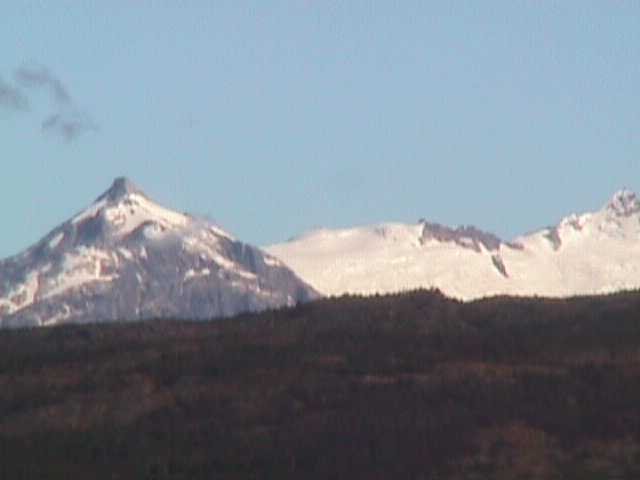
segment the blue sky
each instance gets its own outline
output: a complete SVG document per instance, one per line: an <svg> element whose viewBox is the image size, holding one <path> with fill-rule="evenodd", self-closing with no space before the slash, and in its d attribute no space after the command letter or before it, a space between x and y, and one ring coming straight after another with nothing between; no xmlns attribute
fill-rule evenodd
<svg viewBox="0 0 640 480"><path fill-rule="evenodd" d="M457 2L328 0L140 2L120 1L15 1L4 3L0 17L0 89L5 86L4 102L0 96L0 207L3 219L0 258L20 251L97 197L117 175L128 175L153 198L176 209L211 216L241 239L264 246L310 229L394 221L414 222L421 217L448 224L474 224L508 238L546 225L571 212L599 208L618 188L640 189L640 3L589 1L513 1ZM46 74L47 83L28 82L19 72ZM22 94L25 104L8 103L7 89ZM77 127L68 139L59 127L71 122ZM56 84L69 98L55 96Z"/></svg>

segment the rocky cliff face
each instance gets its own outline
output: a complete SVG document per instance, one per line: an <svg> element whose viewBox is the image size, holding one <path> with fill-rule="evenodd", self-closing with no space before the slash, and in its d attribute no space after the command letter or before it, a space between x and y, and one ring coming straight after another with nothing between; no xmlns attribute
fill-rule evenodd
<svg viewBox="0 0 640 480"><path fill-rule="evenodd" d="M39 242L19 255L0 262L0 327L52 325L71 322L100 322L169 317L203 319L294 304L315 298L318 294L274 257L257 248L239 241L213 223L164 208L151 200L129 180L120 178L89 207L55 229Z"/></svg>

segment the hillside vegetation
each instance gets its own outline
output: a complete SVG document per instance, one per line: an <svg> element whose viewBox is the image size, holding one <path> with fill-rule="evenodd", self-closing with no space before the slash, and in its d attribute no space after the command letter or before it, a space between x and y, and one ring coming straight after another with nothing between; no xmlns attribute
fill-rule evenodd
<svg viewBox="0 0 640 480"><path fill-rule="evenodd" d="M348 297L323 300L293 308L209 322L161 321L0 331L0 479L336 479L639 479L640 471L640 293L561 300L497 298L462 304L434 292L420 291L372 298Z"/></svg>

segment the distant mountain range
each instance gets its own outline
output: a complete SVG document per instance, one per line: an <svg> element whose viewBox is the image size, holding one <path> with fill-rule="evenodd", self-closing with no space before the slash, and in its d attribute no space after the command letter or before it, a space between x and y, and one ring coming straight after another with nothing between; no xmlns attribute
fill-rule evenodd
<svg viewBox="0 0 640 480"><path fill-rule="evenodd" d="M210 221L170 210L155 203L130 181L120 177L96 201L22 253L0 262L0 327L39 326L70 323L159 318L205 319L296 304L324 295L389 293L420 288L437 288L449 296L465 300L496 295L532 295L561 297L640 288L640 201L632 191L619 190L603 208L595 212L568 216L557 225L508 241L472 226L453 228L423 220L413 224L392 223L336 230L316 230L284 243L260 249L241 242Z"/></svg>
<svg viewBox="0 0 640 480"><path fill-rule="evenodd" d="M257 248L239 241L213 223L161 207L125 178L118 178L108 190L86 209L50 232L40 241L19 255L0 261L0 327L51 325L74 322L98 322L152 318L180 318L203 319L294 304L314 299L319 295L277 259Z"/></svg>
<svg viewBox="0 0 640 480"><path fill-rule="evenodd" d="M422 220L415 224L392 223L346 229L313 231L286 243L270 246L266 250L286 263L304 280L325 295L385 293L432 286L451 296L466 300L493 295L534 295L560 297L587 294L598 294L640 287L640 202L635 193L623 189L617 193L600 211L565 217L558 225L525 235L508 242L474 227L452 228Z"/></svg>

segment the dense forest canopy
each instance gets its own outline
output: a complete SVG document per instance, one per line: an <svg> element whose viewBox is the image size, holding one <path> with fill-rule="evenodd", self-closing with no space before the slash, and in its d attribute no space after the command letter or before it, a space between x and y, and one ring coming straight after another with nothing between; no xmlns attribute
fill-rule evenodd
<svg viewBox="0 0 640 480"><path fill-rule="evenodd" d="M431 290L394 295L327 299L291 308L208 322L170 321L73 326L0 332L0 478L189 479L232 478L360 478L483 479L558 478L571 479L640 478L640 293L632 292L607 296L566 299L495 298L460 304Z"/></svg>

